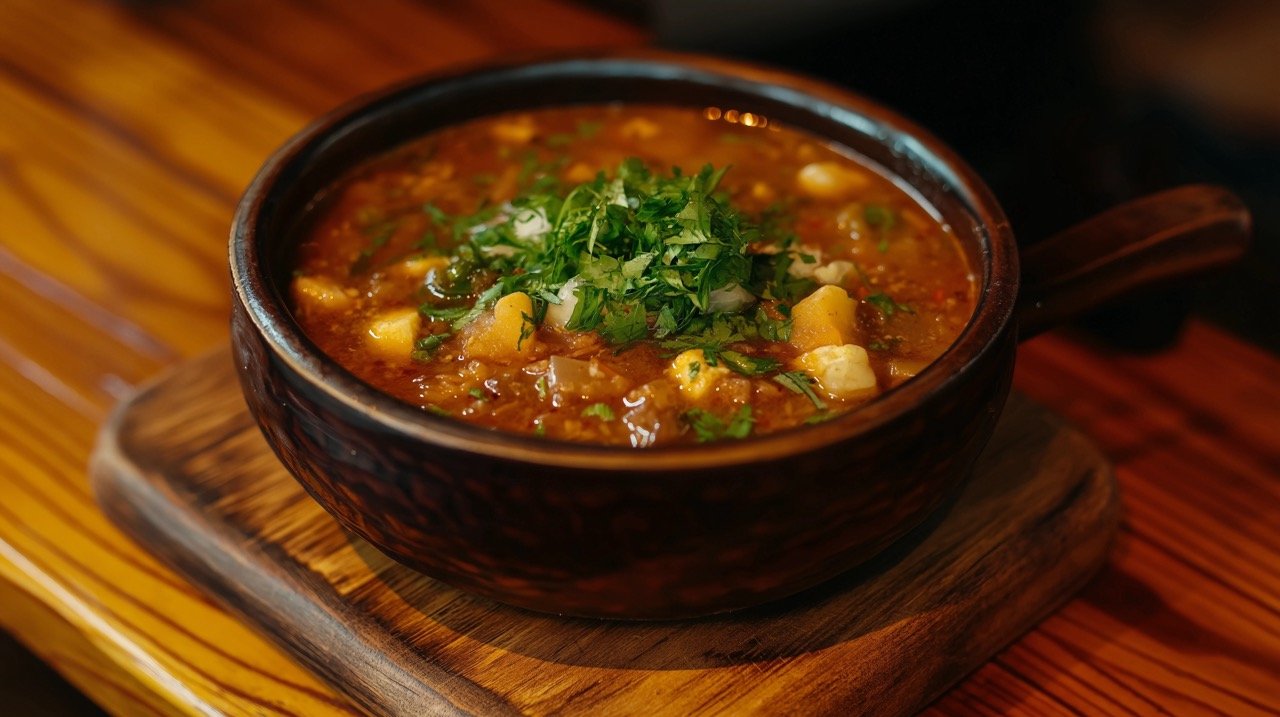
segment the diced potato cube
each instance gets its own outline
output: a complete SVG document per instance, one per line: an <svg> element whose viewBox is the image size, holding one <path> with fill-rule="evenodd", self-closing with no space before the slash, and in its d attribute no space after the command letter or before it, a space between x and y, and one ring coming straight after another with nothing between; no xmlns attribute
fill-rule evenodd
<svg viewBox="0 0 1280 717"><path fill-rule="evenodd" d="M824 346L836 346L853 342L856 330L855 320L857 303L843 288L833 285L825 285L792 307L792 328L790 342L803 352Z"/></svg>
<svg viewBox="0 0 1280 717"><path fill-rule="evenodd" d="M412 279L421 280L432 270L443 270L448 267L449 259L441 256L421 256L405 259L392 266L390 271L396 275Z"/></svg>
<svg viewBox="0 0 1280 717"><path fill-rule="evenodd" d="M418 171L417 176L407 190L410 196L419 199L427 199L436 195L440 192L442 185L454 177L456 169L452 163L428 162ZM376 197L370 201L377 201Z"/></svg>
<svg viewBox="0 0 1280 717"><path fill-rule="evenodd" d="M407 360L412 353L422 319L415 308L407 308L388 311L375 317L368 326L367 340L371 349L386 358L402 358Z"/></svg>
<svg viewBox="0 0 1280 717"><path fill-rule="evenodd" d="M326 311L336 311L348 308L353 304L353 296L347 293L342 286L330 280L318 277L298 276L293 280L292 288L296 304L307 309L314 309Z"/></svg>
<svg viewBox="0 0 1280 717"><path fill-rule="evenodd" d="M503 362L509 362L519 358L528 358L532 356L536 341L532 333L535 328L526 317L533 317L532 299L522 291L504 296L496 302L490 315L480 320L464 345L464 352L468 357Z"/></svg>
<svg viewBox="0 0 1280 717"><path fill-rule="evenodd" d="M527 144L537 135L537 127L530 116L521 115L516 117L495 122L491 127L491 135L500 142L511 144Z"/></svg>
<svg viewBox="0 0 1280 717"><path fill-rule="evenodd" d="M794 365L814 378L829 397L835 399L851 399L870 396L877 391L877 378L870 366L868 353L864 348L851 344L818 347L803 354L794 360Z"/></svg>
<svg viewBox="0 0 1280 717"><path fill-rule="evenodd" d="M729 375L730 370L720 365L713 366L708 364L704 352L700 349L691 349L677 355L668 369L668 374L688 399L699 400L705 397L715 389L717 383Z"/></svg>
<svg viewBox="0 0 1280 717"><path fill-rule="evenodd" d="M776 198L776 193L770 185L761 181L756 181L751 188L751 196L755 199L762 202L773 202Z"/></svg>
<svg viewBox="0 0 1280 717"><path fill-rule="evenodd" d="M576 184L588 182L594 179L597 175L598 170L583 162L576 162L568 167L564 175L565 181L572 184Z"/></svg>
<svg viewBox="0 0 1280 717"><path fill-rule="evenodd" d="M836 199L846 197L869 186L870 180L866 174L853 168L844 166L835 162L826 161L810 163L801 168L797 174L797 182L801 190L814 197L822 199Z"/></svg>
<svg viewBox="0 0 1280 717"><path fill-rule="evenodd" d="M637 116L624 123L619 129L620 134L626 139L643 140L648 140L657 136L660 130L659 126L654 122L644 117Z"/></svg>

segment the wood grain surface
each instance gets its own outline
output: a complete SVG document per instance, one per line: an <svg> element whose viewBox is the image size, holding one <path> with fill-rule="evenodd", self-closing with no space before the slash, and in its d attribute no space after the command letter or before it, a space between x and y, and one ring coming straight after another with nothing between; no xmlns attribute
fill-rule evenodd
<svg viewBox="0 0 1280 717"><path fill-rule="evenodd" d="M163 367L226 341L225 237L236 198L265 156L310 117L361 91L432 68L519 48L642 42L637 31L559 0L527 0L524 13L508 14L505 0L252 2L247 0L130 3L108 0L4 0L0 7L0 343L0 623L108 710L121 714L345 714L355 709L264 639L217 607L113 527L92 502L85 469L94 434L113 402ZM1177 347L1153 357L1116 356L1061 335L1046 335L1023 347L1016 386L1082 427L1116 464L1125 510L1120 539L1104 572L1077 598L936 703L936 714L1275 714L1280 706L1280 360L1203 324L1193 323Z"/></svg>
<svg viewBox="0 0 1280 717"><path fill-rule="evenodd" d="M876 561L817 589L769 606L711 618L662 622L626 622L560 618L504 606L475 597L405 569L338 525L278 463L244 404L228 350L190 361L120 406L104 428L92 467L95 490L107 514L141 543L374 714L708 715L741 713L911 715L1071 596L1103 563L1118 520L1118 499L1111 467L1090 442L1044 410L1015 394L969 485L955 503Z"/></svg>

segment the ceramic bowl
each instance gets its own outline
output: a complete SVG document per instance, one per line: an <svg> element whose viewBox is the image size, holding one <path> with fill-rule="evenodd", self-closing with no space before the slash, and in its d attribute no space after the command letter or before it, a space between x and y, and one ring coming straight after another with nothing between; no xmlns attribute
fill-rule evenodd
<svg viewBox="0 0 1280 717"><path fill-rule="evenodd" d="M880 105L842 89L791 74L705 57L639 52L506 61L416 80L359 99L310 124L269 160L243 196L232 230L233 344L247 404L285 468L343 525L396 560L461 589L529 609L571 615L618 618L676 618L736 609L794 594L860 564L909 531L960 489L995 426L1010 387L1019 321L1032 332L1145 281L1172 278L1232 258L1243 244L1248 222L1235 199L1219 189L1194 188L1116 210L1048 243L1028 269L1031 284L1020 305L1019 250L1000 206L972 169L928 132ZM356 164L439 127L494 113L542 106L618 101L747 109L851 149L911 186L949 222L979 273L980 300L971 320L955 344L921 375L847 415L828 422L741 441L642 450L581 445L497 432L425 413L360 381L322 353L300 330L286 302L291 245L315 195Z"/></svg>

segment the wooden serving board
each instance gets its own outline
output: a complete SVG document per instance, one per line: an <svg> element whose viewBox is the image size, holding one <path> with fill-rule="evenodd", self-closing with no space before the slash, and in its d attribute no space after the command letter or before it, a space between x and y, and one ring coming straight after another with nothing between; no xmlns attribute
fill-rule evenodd
<svg viewBox="0 0 1280 717"><path fill-rule="evenodd" d="M362 540L346 533L282 470L243 405L229 356L221 350L181 366L122 404L104 428L92 466L96 492L107 513L142 544L280 645L366 710L376 714L766 714L895 715L916 712L1064 602L1101 565L1118 521L1118 501L1113 473L1092 443L1051 414L1015 394L968 488L956 502L872 563L817 589L773 605L724 616L679 622L626 623L562 618L515 609L477 598L398 566Z"/></svg>

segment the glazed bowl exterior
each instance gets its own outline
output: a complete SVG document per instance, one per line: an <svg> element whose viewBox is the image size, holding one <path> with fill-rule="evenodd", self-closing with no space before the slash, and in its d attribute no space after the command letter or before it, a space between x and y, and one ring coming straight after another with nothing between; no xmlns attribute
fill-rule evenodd
<svg viewBox="0 0 1280 717"><path fill-rule="evenodd" d="M418 80L358 100L311 124L269 160L243 197L232 229L233 346L247 403L273 450L309 493L344 526L398 561L464 590L529 609L582 616L649 619L685 617L742 608L796 593L862 563L917 525L959 490L994 428L1009 389L1016 343L1011 320L1018 288L1017 250L1002 211L973 172L936 139L896 114L852 93L794 75L708 58L644 52L506 62ZM359 162L436 128L483 115L531 107L619 101L747 110L845 147L884 168L936 208L962 241L980 287L978 308L959 340L924 373L856 411L824 423L742 441L641 450L576 444L496 432L428 414L366 385L320 352L291 317L286 297L291 245L309 205L320 191Z"/></svg>

